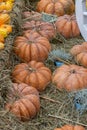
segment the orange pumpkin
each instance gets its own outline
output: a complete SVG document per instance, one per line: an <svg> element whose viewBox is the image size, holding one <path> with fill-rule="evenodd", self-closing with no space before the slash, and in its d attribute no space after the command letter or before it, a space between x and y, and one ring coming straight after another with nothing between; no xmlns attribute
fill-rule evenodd
<svg viewBox="0 0 87 130"><path fill-rule="evenodd" d="M80 45L76 45L71 48L70 52L75 58L76 62L86 67L87 67L87 42L84 42L84 43Z"/></svg>
<svg viewBox="0 0 87 130"><path fill-rule="evenodd" d="M27 62L32 61L30 60L43 61L46 59L47 59L49 53L51 49L51 46L48 40L49 39L47 39L44 37L40 36L37 32L32 31L29 33L25 33L25 35L23 36L19 36L15 39L14 46L14 52L23 60Z"/></svg>
<svg viewBox="0 0 87 130"><path fill-rule="evenodd" d="M87 88L87 69L84 68L80 66L74 65L62 65L61 67L56 69L53 74L52 81L57 87L59 90L66 89L64 90L70 91L79 90L85 88Z"/></svg>
<svg viewBox="0 0 87 130"><path fill-rule="evenodd" d="M34 117L37 113L39 111L40 107L39 95L37 90L31 86L29 86L23 83L19 84L14 83L12 89L11 87L7 96L8 97L8 101L6 105L5 104L5 108L11 112L15 115L21 120L24 121L29 120Z"/></svg>
<svg viewBox="0 0 87 130"><path fill-rule="evenodd" d="M4 38L0 33L0 42L4 42Z"/></svg>
<svg viewBox="0 0 87 130"><path fill-rule="evenodd" d="M0 5L0 12L5 11L3 10L10 11L11 11L13 6L13 3L9 1L5 1L7 2L1 2Z"/></svg>
<svg viewBox="0 0 87 130"><path fill-rule="evenodd" d="M3 13L1 13L0 16L0 25L5 24L10 22L10 18L9 14Z"/></svg>
<svg viewBox="0 0 87 130"><path fill-rule="evenodd" d="M78 125L72 126L74 125L67 125L69 124L65 125L64 126L60 128L56 128L53 130L84 130L86 129L82 126Z"/></svg>
<svg viewBox="0 0 87 130"><path fill-rule="evenodd" d="M32 21L24 23L23 25L23 29L26 30L23 32L27 33L25 32L31 32L29 31L34 30L42 36L45 37L50 40L51 39L54 37L55 37L55 26L54 28L53 24L47 22L37 21L32 20Z"/></svg>
<svg viewBox="0 0 87 130"><path fill-rule="evenodd" d="M12 77L14 82L21 83L21 82L25 83L34 87L38 90L40 91L44 90L51 80L51 72L49 68L45 67L45 65L41 62L32 61L27 64L25 63L22 63L18 65L15 66L13 71L12 73Z"/></svg>
<svg viewBox="0 0 87 130"><path fill-rule="evenodd" d="M69 38L79 36L80 35L80 31L77 23L75 15L69 16L71 15L65 15L60 17L59 17L55 24L56 26L57 32L64 36L65 38Z"/></svg>
<svg viewBox="0 0 87 130"><path fill-rule="evenodd" d="M45 12L49 14L55 14L59 16L66 14L72 14L74 11L75 7L74 6L74 2L71 0L40 0L37 5L37 11L40 12Z"/></svg>

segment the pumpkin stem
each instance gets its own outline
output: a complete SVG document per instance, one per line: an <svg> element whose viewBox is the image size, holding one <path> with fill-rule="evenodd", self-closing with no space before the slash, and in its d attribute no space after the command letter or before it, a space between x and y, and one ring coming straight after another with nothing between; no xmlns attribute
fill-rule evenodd
<svg viewBox="0 0 87 130"><path fill-rule="evenodd" d="M71 73L76 73L76 71L74 69L69 72Z"/></svg>
<svg viewBox="0 0 87 130"><path fill-rule="evenodd" d="M36 69L34 68L29 67L28 70L32 72L36 71Z"/></svg>

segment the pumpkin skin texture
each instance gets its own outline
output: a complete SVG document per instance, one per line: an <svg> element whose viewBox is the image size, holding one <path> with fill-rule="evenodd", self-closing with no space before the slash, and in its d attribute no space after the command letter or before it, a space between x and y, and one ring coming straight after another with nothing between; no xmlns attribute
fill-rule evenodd
<svg viewBox="0 0 87 130"><path fill-rule="evenodd" d="M49 68L45 67L45 65L41 62L32 61L27 64L25 63L22 63L18 65L15 66L12 73L12 77L14 82L20 83L22 82L32 86L36 88L37 90L42 91L44 90L51 80L51 72Z"/></svg>
<svg viewBox="0 0 87 130"><path fill-rule="evenodd" d="M74 65L62 65L61 67L56 69L53 74L52 81L56 86L59 90L61 90L65 89L67 91L73 91L80 90L84 88L87 88L87 69L84 68L80 66Z"/></svg>
<svg viewBox="0 0 87 130"><path fill-rule="evenodd" d="M42 61L46 60L51 49L51 46L47 38L41 36L36 32L32 31L29 33L25 33L25 35L16 37L16 39L14 43L14 52L24 61L28 62L32 60L41 61Z"/></svg>
<svg viewBox="0 0 87 130"><path fill-rule="evenodd" d="M10 90L7 96L8 96L8 100L9 99L5 107L5 108L11 112L15 115L21 120L24 121L29 120L35 116L40 109L40 104L39 95L38 91L34 88L23 83L19 84L14 83L12 88Z"/></svg>
<svg viewBox="0 0 87 130"><path fill-rule="evenodd" d="M8 34L12 32L12 26L7 24L2 24L0 27L0 28L4 29L3 28L7 30Z"/></svg>
<svg viewBox="0 0 87 130"><path fill-rule="evenodd" d="M79 125L74 126L72 125L64 125L64 126L60 128L56 128L53 130L85 130L85 128Z"/></svg>
<svg viewBox="0 0 87 130"><path fill-rule="evenodd" d="M40 13L33 11L29 12L31 11L26 11L22 13L23 18L26 18L27 20L28 21L33 20L37 21L42 19L42 15Z"/></svg>
<svg viewBox="0 0 87 130"><path fill-rule="evenodd" d="M4 13L6 14L2 13L0 15L0 25L5 24L10 22L10 18L9 14Z"/></svg>
<svg viewBox="0 0 87 130"><path fill-rule="evenodd" d="M40 2L38 2L37 7L37 11L40 12L45 12L49 14L56 14L57 16L61 16L65 14L72 14L73 13L75 8L74 4L72 0L40 0Z"/></svg>
<svg viewBox="0 0 87 130"><path fill-rule="evenodd" d="M23 32L27 33L25 32L29 32L33 29L34 30L42 36L47 38L49 40L53 38L53 36L54 38L56 34L55 33L55 29L53 25L53 24L46 22L40 21L36 21L32 20L32 21L29 22L29 21L23 24L23 28L25 31Z"/></svg>
<svg viewBox="0 0 87 130"><path fill-rule="evenodd" d="M71 15L65 15L60 17L59 17L55 24L56 26L57 32L64 36L65 38L69 38L79 36L80 35L80 31L77 23L75 15L69 16Z"/></svg>
<svg viewBox="0 0 87 130"><path fill-rule="evenodd" d="M80 45L76 45L71 48L70 52L74 57L76 62L79 63L79 64L85 66L83 67L87 67L87 42L84 42L84 43Z"/></svg>

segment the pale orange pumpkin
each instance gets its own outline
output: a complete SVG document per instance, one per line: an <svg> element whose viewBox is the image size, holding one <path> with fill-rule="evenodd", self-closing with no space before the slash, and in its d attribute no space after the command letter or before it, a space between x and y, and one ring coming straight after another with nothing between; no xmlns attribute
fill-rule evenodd
<svg viewBox="0 0 87 130"><path fill-rule="evenodd" d="M68 91L81 90L79 89L87 88L87 69L77 65L62 65L62 66L56 69L53 74L52 81L54 85L55 83L55 85L59 90L63 90L64 89Z"/></svg>
<svg viewBox="0 0 87 130"><path fill-rule="evenodd" d="M72 126L74 125L67 125L69 124L65 125L64 126L60 128L56 128L53 130L84 130L86 129L82 126L78 125Z"/></svg>
<svg viewBox="0 0 87 130"><path fill-rule="evenodd" d="M26 63L22 63L18 65L15 66L12 72L12 78L14 82L20 83L22 82L32 86L36 88L37 90L42 91L45 89L50 82L51 80L51 73L50 69L45 66L42 62L30 61L32 62L27 63L29 64Z"/></svg>
<svg viewBox="0 0 87 130"><path fill-rule="evenodd" d="M41 61L45 61L43 60L47 59L49 53L51 49L51 46L47 38L41 36L41 35L34 31L29 32L31 33L25 33L25 34L24 36L20 36L16 37L15 41L14 42L14 52L24 61L28 62L32 60Z"/></svg>
<svg viewBox="0 0 87 130"><path fill-rule="evenodd" d="M72 0L40 0L37 5L37 11L40 12L45 12L49 14L55 14L59 16L66 14L72 14L73 13L75 8L74 3Z"/></svg>
<svg viewBox="0 0 87 130"><path fill-rule="evenodd" d="M65 16L58 17L58 19L55 24L58 34L59 33L65 37L65 38L69 38L79 36L80 35L80 31L77 23L75 15L69 16L71 15L63 15Z"/></svg>
<svg viewBox="0 0 87 130"><path fill-rule="evenodd" d="M40 105L39 94L37 90L31 86L29 86L23 83L19 84L13 83L15 84L11 84L13 85L12 88L11 87L7 95L8 99L8 101L5 106L5 108L11 112L21 120L24 121L29 120L34 117L35 117L35 116L38 112L40 109Z"/></svg>
<svg viewBox="0 0 87 130"><path fill-rule="evenodd" d="M76 45L71 48L70 52L74 57L76 62L86 67L87 67L87 42L85 42L80 45Z"/></svg>
<svg viewBox="0 0 87 130"><path fill-rule="evenodd" d="M24 33L29 32L29 34L31 30L33 30L40 34L41 36L45 37L50 40L51 39L54 37L55 37L56 33L55 28L52 23L40 21L36 21L32 20L32 21L25 22L22 27L25 31L24 32Z"/></svg>

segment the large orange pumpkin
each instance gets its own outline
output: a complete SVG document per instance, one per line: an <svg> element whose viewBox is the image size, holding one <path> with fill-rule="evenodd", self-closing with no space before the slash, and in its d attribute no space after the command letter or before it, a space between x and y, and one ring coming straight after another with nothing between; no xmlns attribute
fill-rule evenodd
<svg viewBox="0 0 87 130"><path fill-rule="evenodd" d="M16 37L15 41L14 42L14 52L23 60L27 62L32 61L30 60L43 61L47 58L49 53L51 49L51 46L47 38L40 36L41 35L36 32L32 31L29 33L25 33L25 34L24 36L20 36Z"/></svg>
<svg viewBox="0 0 87 130"><path fill-rule="evenodd" d="M25 83L34 87L40 91L44 90L51 80L51 72L49 68L45 67L45 65L41 62L32 61L27 64L25 63L22 63L18 65L15 66L13 71L12 73L12 77L14 82L21 83L21 82Z"/></svg>
<svg viewBox="0 0 87 130"><path fill-rule="evenodd" d="M37 11L40 12L45 12L49 14L55 14L59 16L66 14L72 14L74 11L75 7L74 6L74 2L71 0L40 0L40 2L38 2L37 7Z"/></svg>
<svg viewBox="0 0 87 130"><path fill-rule="evenodd" d="M56 26L57 32L61 34L66 38L68 38L75 37L80 35L80 31L77 23L75 15L69 16L71 15L65 15L60 17L59 17L55 24Z"/></svg>
<svg viewBox="0 0 87 130"><path fill-rule="evenodd" d="M29 22L25 22L23 25L23 29L26 30L23 32L27 33L25 32L31 32L29 31L34 30L42 36L45 37L50 40L51 39L54 37L55 37L55 26L54 28L53 24L47 22L39 21L35 21L33 20Z"/></svg>
<svg viewBox="0 0 87 130"><path fill-rule="evenodd" d="M74 57L76 62L79 63L79 64L84 66L87 67L87 42L84 42L84 43L80 45L76 45L71 48L70 52Z"/></svg>
<svg viewBox="0 0 87 130"><path fill-rule="evenodd" d="M82 126L78 125L72 126L74 125L67 125L69 124L65 125L64 126L60 128L56 128L53 130L84 130L86 129Z"/></svg>
<svg viewBox="0 0 87 130"><path fill-rule="evenodd" d="M56 86L59 90L66 89L64 90L70 91L79 90L85 88L87 88L87 69L84 68L80 66L74 65L62 65L61 67L56 69L53 74L52 81Z"/></svg>
<svg viewBox="0 0 87 130"><path fill-rule="evenodd" d="M8 100L8 101L5 107L7 109L17 116L19 119L23 121L28 120L32 118L36 115L40 108L40 104L38 91L34 88L23 83L19 84L14 83L13 86L9 91L8 96L7 94Z"/></svg>

